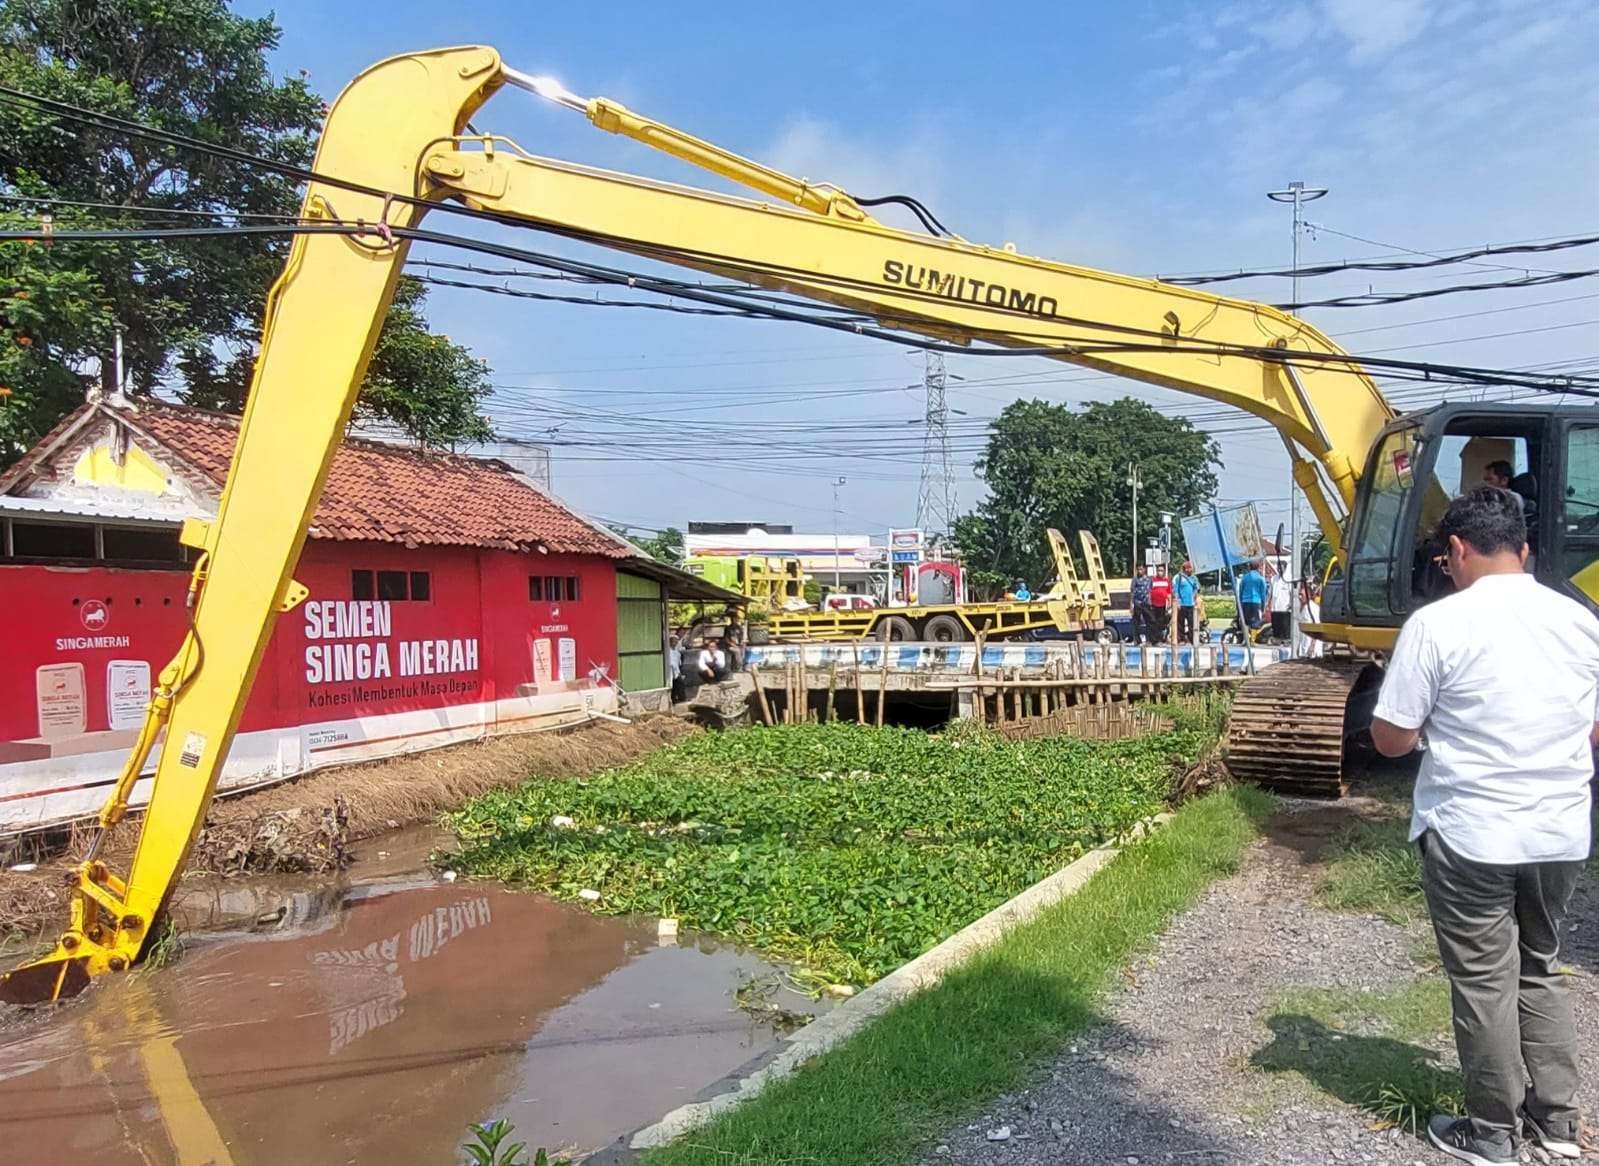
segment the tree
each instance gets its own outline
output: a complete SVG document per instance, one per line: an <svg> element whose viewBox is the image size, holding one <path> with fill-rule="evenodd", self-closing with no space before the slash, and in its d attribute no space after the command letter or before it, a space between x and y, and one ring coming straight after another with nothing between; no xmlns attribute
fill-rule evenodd
<svg viewBox="0 0 1599 1166"><path fill-rule="evenodd" d="M1086 528L1098 537L1110 574L1130 571L1133 538L1131 489L1127 482L1129 462L1139 463L1139 541L1159 530L1159 512L1191 513L1207 505L1217 488L1218 445L1185 420L1169 418L1140 400L1125 398L1109 403L1092 403L1079 413L1064 405L1035 400L1011 402L991 425L986 450L975 466L989 493L976 512L958 518L953 539L968 563L972 586L987 591L1001 590L1021 579L1036 589L1049 584L1055 574L1045 531L1053 526L1074 540L1075 531Z"/></svg>
<svg viewBox="0 0 1599 1166"><path fill-rule="evenodd" d="M681 567L685 556L683 533L675 527L669 527L660 531L652 538L641 540L637 545L652 557L669 565Z"/></svg>
<svg viewBox="0 0 1599 1166"><path fill-rule="evenodd" d="M682 532L672 527L665 528L649 538L635 537L626 526L612 525L609 529L652 558L669 565L681 567L684 559L684 544Z"/></svg>
<svg viewBox="0 0 1599 1166"><path fill-rule="evenodd" d="M51 245L49 256L5 257L6 275L21 267L38 279L47 271L57 285L22 322L12 310L0 312L0 349L13 348L28 327L30 359L1 366L12 392L0 430L0 465L14 459L96 379L113 388L112 322L122 325L127 385L136 394L175 389L189 403L237 410L246 393L267 291L283 262L287 239L229 235L197 240ZM250 19L231 13L222 0L0 0L0 84L302 168L310 164L324 105L302 77L275 79L265 59L280 37L272 18ZM22 103L6 102L0 122L0 195L10 195L34 226L48 212L59 226L224 225L238 215L296 215L300 196L294 179L269 170L90 126ZM420 441L439 443L482 437L488 427L476 408L488 389L485 370L466 350L426 331L420 285L411 285L387 320L360 411L396 423ZM91 213L71 206L98 203Z"/></svg>

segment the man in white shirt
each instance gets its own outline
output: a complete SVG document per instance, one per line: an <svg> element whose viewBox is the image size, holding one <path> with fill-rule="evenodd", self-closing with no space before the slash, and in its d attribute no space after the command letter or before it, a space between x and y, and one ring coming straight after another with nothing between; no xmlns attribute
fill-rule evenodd
<svg viewBox="0 0 1599 1166"><path fill-rule="evenodd" d="M1455 1035L1466 1084L1467 1118L1433 1116L1427 1133L1436 1147L1475 1166L1515 1163L1524 1129L1549 1155L1578 1158L1577 1061L1574 1016L1567 979L1558 971L1559 936L1579 872L1590 853L1590 800L1599 688L1599 620L1581 604L1541 585L1523 570L1528 551L1521 502L1506 490L1483 486L1452 502L1439 525L1440 558L1457 592L1421 609L1406 622L1389 662L1373 721L1374 744L1388 757L1408 754L1425 733L1426 749L1415 790L1411 835L1422 850L1425 892L1442 960L1451 983Z"/></svg>
<svg viewBox="0 0 1599 1166"><path fill-rule="evenodd" d="M712 683L719 679L717 659L718 654L714 641L706 640L696 658L696 669L698 678L701 683Z"/></svg>

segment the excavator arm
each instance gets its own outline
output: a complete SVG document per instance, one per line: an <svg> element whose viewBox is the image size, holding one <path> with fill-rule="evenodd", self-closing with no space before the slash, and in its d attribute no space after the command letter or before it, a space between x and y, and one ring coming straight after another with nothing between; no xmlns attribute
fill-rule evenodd
<svg viewBox="0 0 1599 1166"><path fill-rule="evenodd" d="M141 956L204 818L275 620L306 595L292 577L329 465L352 409L415 228L430 205L445 200L656 260L869 314L889 326L946 341L1035 349L1067 362L1230 403L1270 422L1283 437L1302 485L1330 539L1354 498L1357 460L1392 412L1373 382L1312 326L1271 308L1138 278L1055 263L954 238L919 235L884 225L838 189L792 178L599 99L584 99L506 67L490 47L465 47L393 57L356 78L329 111L310 183L302 212L308 225L369 224L367 231L299 234L268 301L261 351L216 521L186 524L184 540L200 552L191 586L191 628L151 702L147 724L104 811L93 850L74 875L70 925L51 954L6 976L0 998L51 999L70 994L99 974L125 969ZM623 134L775 199L758 201L532 156L504 139L467 131L470 117L507 82L581 112L600 128ZM127 877L114 875L101 854L159 740L154 782ZM1280 361L1275 353L1331 356L1325 364Z"/></svg>

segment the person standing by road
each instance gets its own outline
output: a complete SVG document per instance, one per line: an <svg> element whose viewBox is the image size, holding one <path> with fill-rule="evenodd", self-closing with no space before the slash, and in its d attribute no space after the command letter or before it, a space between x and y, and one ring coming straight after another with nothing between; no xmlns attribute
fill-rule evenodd
<svg viewBox="0 0 1599 1166"><path fill-rule="evenodd" d="M679 703L686 698L686 689L682 671L683 655L678 636L674 634L669 637L667 659L672 703Z"/></svg>
<svg viewBox="0 0 1599 1166"><path fill-rule="evenodd" d="M1515 1164L1524 1131L1550 1156L1579 1158L1577 1043L1570 984L1559 965L1559 940L1576 881L1590 853L1592 749L1599 736L1599 618L1523 571L1528 552L1522 507L1507 490L1482 486L1450 503L1437 529L1442 563L1457 592L1421 608L1405 623L1389 663L1374 715L1372 739L1384 756L1405 756L1425 735L1426 748L1415 790L1410 836L1421 849L1425 893L1442 961L1451 984L1455 1037L1464 1076L1467 1117L1433 1116L1427 1132L1433 1144L1455 1158L1480 1166Z"/></svg>
<svg viewBox="0 0 1599 1166"><path fill-rule="evenodd" d="M1134 565L1135 574L1130 584L1130 599L1132 608L1135 642L1144 643L1149 638L1154 618L1151 600L1152 594L1152 581L1145 569Z"/></svg>
<svg viewBox="0 0 1599 1166"><path fill-rule="evenodd" d="M1237 595L1241 618L1245 628L1252 631L1261 627L1263 622L1262 614L1268 597L1268 586L1258 562L1252 562L1246 572L1239 578Z"/></svg>
<svg viewBox="0 0 1599 1166"><path fill-rule="evenodd" d="M1178 629L1177 636L1179 643L1193 643L1195 636L1195 609L1199 599L1200 587L1191 561L1184 561L1181 571L1172 583L1177 604L1178 618Z"/></svg>
<svg viewBox="0 0 1599 1166"><path fill-rule="evenodd" d="M1153 616L1149 638L1154 643L1166 643L1170 637L1169 621L1170 617L1171 582L1167 576L1165 566L1158 566L1151 582L1151 605Z"/></svg>

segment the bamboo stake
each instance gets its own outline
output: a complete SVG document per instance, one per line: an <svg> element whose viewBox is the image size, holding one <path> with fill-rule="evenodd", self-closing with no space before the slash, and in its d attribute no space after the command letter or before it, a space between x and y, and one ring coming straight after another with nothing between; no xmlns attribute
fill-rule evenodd
<svg viewBox="0 0 1599 1166"><path fill-rule="evenodd" d="M861 664L858 644L852 644L852 649L854 660L854 684L857 701L856 718L858 724L865 724L864 690L861 672Z"/></svg>
<svg viewBox="0 0 1599 1166"><path fill-rule="evenodd" d="M774 723L772 711L766 695L764 684L758 671L752 665L748 670L755 687L764 726L770 726Z"/></svg>
<svg viewBox="0 0 1599 1166"><path fill-rule="evenodd" d="M826 699L825 712L825 722L832 723L835 719L835 703L837 683L837 661L835 657L830 664L829 682Z"/></svg>
<svg viewBox="0 0 1599 1166"><path fill-rule="evenodd" d="M883 662L879 676L879 688L876 712L876 727L883 727L888 681L888 671L887 652L886 647L883 654Z"/></svg>

